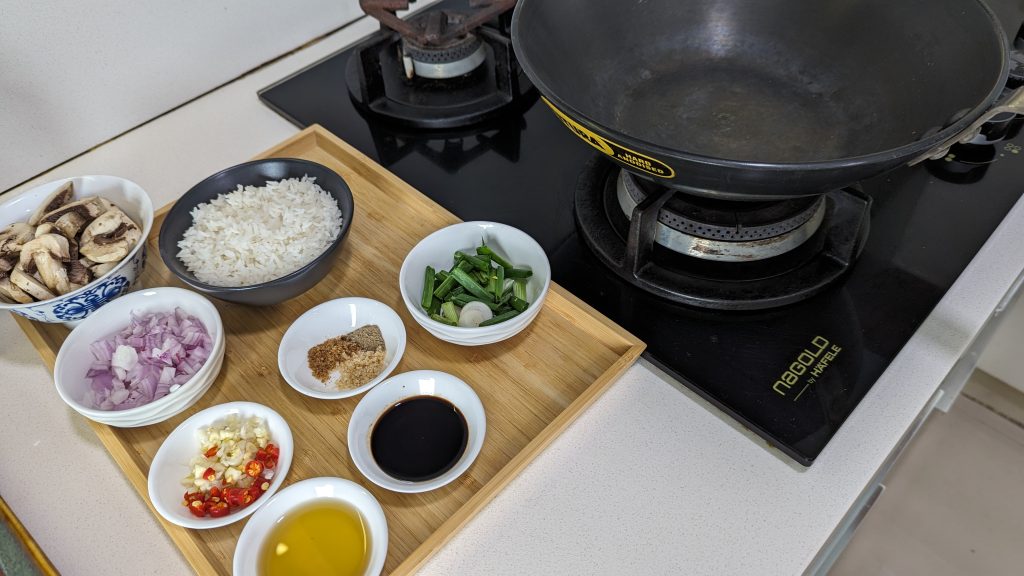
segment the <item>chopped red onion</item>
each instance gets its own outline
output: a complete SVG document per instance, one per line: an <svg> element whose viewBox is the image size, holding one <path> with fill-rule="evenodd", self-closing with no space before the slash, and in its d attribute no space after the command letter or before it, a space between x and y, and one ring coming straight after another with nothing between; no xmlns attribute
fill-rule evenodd
<svg viewBox="0 0 1024 576"><path fill-rule="evenodd" d="M95 360L85 375L90 381L90 387L83 399L83 404L92 408L106 410L122 410L141 406L165 396L190 380L212 354L213 340L203 323L178 307L173 312L148 314L140 316L132 312L130 324L119 332L89 345Z"/></svg>

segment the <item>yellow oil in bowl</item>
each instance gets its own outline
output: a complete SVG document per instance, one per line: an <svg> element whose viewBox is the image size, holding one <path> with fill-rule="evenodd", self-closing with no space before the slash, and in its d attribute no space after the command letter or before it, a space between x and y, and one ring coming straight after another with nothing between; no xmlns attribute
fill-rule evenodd
<svg viewBox="0 0 1024 576"><path fill-rule="evenodd" d="M260 550L259 573L263 576L292 576L313 575L360 576L365 573L370 555L371 544L369 530L363 518L357 509L342 501L331 499L319 499L289 512L280 519L268 534Z"/></svg>

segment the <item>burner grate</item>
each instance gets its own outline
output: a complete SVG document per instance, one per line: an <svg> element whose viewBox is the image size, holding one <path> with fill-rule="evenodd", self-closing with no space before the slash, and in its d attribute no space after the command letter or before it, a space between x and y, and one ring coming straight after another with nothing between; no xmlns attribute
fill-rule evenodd
<svg viewBox="0 0 1024 576"><path fill-rule="evenodd" d="M604 158L596 157L587 164L577 181L575 196L575 214L580 234L600 261L628 283L665 299L699 308L742 310L754 310L783 306L803 300L820 292L848 271L863 247L869 227L870 199L855 189L840 190L824 195L820 200L821 219L815 225L813 217L803 225L812 224L816 231L810 237L767 258L732 259L713 256L715 240L703 245L708 257L694 257L690 252L666 248L658 237L661 213L664 207L683 193L667 188L649 194L635 206L627 219L618 201L619 170ZM773 238L751 242L755 246L769 245Z"/></svg>

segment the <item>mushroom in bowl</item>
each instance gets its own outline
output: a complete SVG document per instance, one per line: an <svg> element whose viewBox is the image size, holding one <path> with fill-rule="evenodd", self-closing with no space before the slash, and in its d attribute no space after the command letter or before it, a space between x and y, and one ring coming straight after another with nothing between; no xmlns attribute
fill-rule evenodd
<svg viewBox="0 0 1024 576"><path fill-rule="evenodd" d="M145 240L152 226L153 210L149 197L143 189L131 181L111 176L84 176L56 181L33 188L0 205L0 307L30 319L45 322L77 323L108 301L124 293L135 281L145 263Z"/></svg>

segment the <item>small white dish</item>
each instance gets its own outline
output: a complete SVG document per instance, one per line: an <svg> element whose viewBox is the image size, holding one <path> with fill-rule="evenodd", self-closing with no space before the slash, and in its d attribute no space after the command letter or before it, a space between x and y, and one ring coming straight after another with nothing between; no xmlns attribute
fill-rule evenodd
<svg viewBox="0 0 1024 576"><path fill-rule="evenodd" d="M293 322L280 342L278 356L279 371L290 386L302 394L321 399L339 399L358 395L370 389L385 379L395 368L403 356L406 345L406 330L400 317L393 309L379 301L358 297L348 297L328 301L310 309ZM386 347L385 366L379 375L362 386L347 390L332 389L315 378L309 367L307 354L309 349L331 338L346 334L360 327L375 324L380 328Z"/></svg>
<svg viewBox="0 0 1024 576"><path fill-rule="evenodd" d="M455 480L467 470L478 455L483 444L486 432L486 416L484 408L478 396L468 384L453 375L434 370L419 370L399 374L386 380L366 394L356 407L350 419L347 436L348 446L353 462L363 475L378 486L400 493L418 493L437 489ZM383 471L372 456L370 442L371 432L381 416L398 402L415 396L434 396L442 398L454 404L465 418L468 428L468 435L466 447L459 461L449 470L440 476L426 481L414 482L396 479Z"/></svg>
<svg viewBox="0 0 1024 576"><path fill-rule="evenodd" d="M180 424L164 441L158 450L150 466L148 477L148 489L150 500L159 514L171 523L188 528L206 529L224 526L245 518L269 500L283 482L289 469L294 449L292 433L286 421L275 411L264 405L248 402L232 402L210 407L195 414ZM280 448L280 455L270 487L261 497L247 507L219 518L194 516L182 503L186 488L181 482L189 473L190 461L199 455L200 445L198 431L222 421L231 415L236 415L240 418L259 417L265 421L271 442Z"/></svg>
<svg viewBox="0 0 1024 576"><path fill-rule="evenodd" d="M404 303L415 321L439 339L458 345L484 345L508 339L525 329L535 318L543 304L550 287L551 273L550 264L543 249L531 236L516 228L496 222L477 221L455 224L436 231L421 240L406 256L399 273L399 285ZM532 275L525 286L530 305L526 312L499 324L481 327L462 327L445 325L430 318L420 305L426 266L445 271L452 266L454 251L459 250L472 252L484 241L516 266L532 270Z"/></svg>
<svg viewBox="0 0 1024 576"><path fill-rule="evenodd" d="M233 558L233 575L238 576L255 576L258 572L258 561L262 545L272 528L285 516L298 507L320 500L339 500L347 503L357 509L365 522L365 528L369 532L370 556L364 576L378 576L385 563L388 545L388 532L387 523L383 509L371 493L358 484L341 478L321 477L300 481L282 490L262 506L247 523L238 539Z"/></svg>
<svg viewBox="0 0 1024 576"><path fill-rule="evenodd" d="M219 373L226 348L226 340L222 322L218 311L208 299L192 291L171 287L162 287L137 291L112 301L86 318L64 341L55 360L54 380L58 395L75 411L92 420L113 426L126 427L152 424L167 419L193 404L208 390ZM132 313L141 314L172 311L180 306L184 311L202 321L214 342L214 347L210 357L191 379L174 392L147 404L125 410L102 410L85 406L81 402L90 384L85 376L94 359L89 347L93 342L111 335L129 325ZM180 400L187 400L185 407L180 405Z"/></svg>

